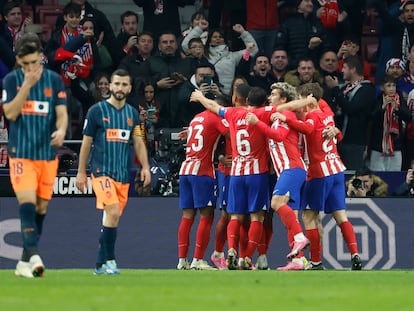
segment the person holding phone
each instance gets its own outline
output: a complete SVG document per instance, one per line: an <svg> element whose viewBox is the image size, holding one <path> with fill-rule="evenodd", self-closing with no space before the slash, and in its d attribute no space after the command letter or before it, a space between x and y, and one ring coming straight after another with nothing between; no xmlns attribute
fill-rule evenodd
<svg viewBox="0 0 414 311"><path fill-rule="evenodd" d="M204 109L201 104L190 104L189 101L191 94L194 90L200 90L207 98L213 99L221 93L221 92L218 86L214 81L214 66L208 63L207 63L197 65L195 72L190 79L184 82L181 86L178 92L177 105L178 110L177 115L179 119L178 122L179 126L188 126L189 123L196 114L202 112Z"/></svg>

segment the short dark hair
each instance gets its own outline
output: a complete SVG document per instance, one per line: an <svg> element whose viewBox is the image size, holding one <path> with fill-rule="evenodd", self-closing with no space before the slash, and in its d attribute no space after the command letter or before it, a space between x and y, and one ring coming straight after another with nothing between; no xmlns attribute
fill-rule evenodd
<svg viewBox="0 0 414 311"><path fill-rule="evenodd" d="M381 80L380 83L381 86L386 84L387 83L392 83L396 84L397 82L395 78L389 75L384 75Z"/></svg>
<svg viewBox="0 0 414 311"><path fill-rule="evenodd" d="M23 12L23 8L21 3L18 1L8 1L3 5L2 9L2 13L4 17L5 16L13 9L17 7L21 9L22 13Z"/></svg>
<svg viewBox="0 0 414 311"><path fill-rule="evenodd" d="M70 2L64 6L63 11L63 16L65 16L71 14L75 14L81 16L82 9L81 5L74 3Z"/></svg>
<svg viewBox="0 0 414 311"><path fill-rule="evenodd" d="M188 48L190 48L193 43L196 42L202 44L204 48L204 44L202 40L200 39L202 38L197 37L195 38L193 38L189 40L188 44Z"/></svg>
<svg viewBox="0 0 414 311"><path fill-rule="evenodd" d="M361 168L355 171L355 177L364 176L371 176L373 175L372 171L368 168L364 167L365 168Z"/></svg>
<svg viewBox="0 0 414 311"><path fill-rule="evenodd" d="M248 103L249 106L260 107L266 104L267 102L267 95L263 88L259 87L252 87L249 92L247 97Z"/></svg>
<svg viewBox="0 0 414 311"><path fill-rule="evenodd" d="M120 19L122 25L124 21L125 16L126 17L133 16L137 17L136 18L138 24L139 19L138 14L130 10L129 10L125 11L125 12L121 14Z"/></svg>
<svg viewBox="0 0 414 311"><path fill-rule="evenodd" d="M255 55L253 64L255 64L258 58L261 57L266 57L268 60L270 64L270 59L268 55L263 52L259 52Z"/></svg>
<svg viewBox="0 0 414 311"><path fill-rule="evenodd" d="M235 90L236 96L243 99L246 100L251 89L250 85L247 84L247 83L243 83L236 86Z"/></svg>
<svg viewBox="0 0 414 311"><path fill-rule="evenodd" d="M128 71L124 69L116 69L111 75L111 81L112 83L113 78L116 74L116 76L124 77L128 76L131 84L132 84L132 78Z"/></svg>
<svg viewBox="0 0 414 311"><path fill-rule="evenodd" d="M42 50L42 45L40 40L37 34L31 33L25 33L16 43L16 55L20 58L24 57L24 56L38 52L39 54Z"/></svg>
<svg viewBox="0 0 414 311"><path fill-rule="evenodd" d="M206 14L205 16L204 12L200 11L196 11L196 12L192 14L191 18L191 22L192 22L199 16L204 17L205 20L206 18Z"/></svg>
<svg viewBox="0 0 414 311"><path fill-rule="evenodd" d="M345 59L344 60L344 64L348 64L347 65L350 69L355 68L358 75L363 75L363 63L360 57L356 55L352 55L354 56L350 56Z"/></svg>
<svg viewBox="0 0 414 311"><path fill-rule="evenodd" d="M307 97L307 96L312 94L318 101L322 98L323 94L323 90L319 83L315 82L311 83L306 83L297 87L297 94L303 97Z"/></svg>
<svg viewBox="0 0 414 311"><path fill-rule="evenodd" d="M138 34L138 40L144 35L150 36L153 40L154 39L154 35L150 32L148 31L144 31Z"/></svg>

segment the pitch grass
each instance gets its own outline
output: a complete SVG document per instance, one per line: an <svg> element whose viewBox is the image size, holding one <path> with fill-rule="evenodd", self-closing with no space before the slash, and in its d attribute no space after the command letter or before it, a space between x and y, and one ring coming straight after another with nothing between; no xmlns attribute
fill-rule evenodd
<svg viewBox="0 0 414 311"><path fill-rule="evenodd" d="M286 272L272 271L187 271L165 270L134 270L122 269L119 276L93 276L91 270L66 270L47 270L45 278L27 279L15 277L12 270L0 270L0 310L8 311L21 310L72 310L113 310L178 310L182 311L205 310L213 311L220 310L235 310L240 311L249 310L316 310L320 311L355 310L385 310L389 311L414 310L414 270L406 271L399 270L381 271L290 271Z"/></svg>

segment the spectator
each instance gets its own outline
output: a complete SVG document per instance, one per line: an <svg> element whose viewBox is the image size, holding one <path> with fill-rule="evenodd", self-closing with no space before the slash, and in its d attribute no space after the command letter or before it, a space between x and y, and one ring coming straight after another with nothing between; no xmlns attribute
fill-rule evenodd
<svg viewBox="0 0 414 311"><path fill-rule="evenodd" d="M160 35L158 46L158 53L151 57L142 64L142 68L143 76L148 79L156 85L159 102L160 115L157 127L168 127L172 128L180 126L179 116L177 114L177 92L180 86L183 82L191 77L194 71L192 67L192 61L189 59L181 59L178 50L176 36L171 32L166 32Z"/></svg>
<svg viewBox="0 0 414 311"><path fill-rule="evenodd" d="M236 89L239 85L244 84L248 85L246 78L243 76L236 75L233 80L231 86L229 97L234 106L234 96L236 96ZM241 99L240 97L239 100Z"/></svg>
<svg viewBox="0 0 414 311"><path fill-rule="evenodd" d="M177 0L173 1L153 0L133 0L135 4L143 9L144 18L143 31L153 32L155 42L157 43L159 38L166 30L170 30L174 34L176 38L181 38L181 29L178 6L182 7L186 5L192 5L194 2L194 0Z"/></svg>
<svg viewBox="0 0 414 311"><path fill-rule="evenodd" d="M373 174L372 171L367 168L358 169L352 177L346 182L347 192L347 196L352 197L382 197L387 196L388 188L388 184L379 177Z"/></svg>
<svg viewBox="0 0 414 311"><path fill-rule="evenodd" d="M414 44L412 44L410 48L410 51L408 63L406 65L406 70L403 79L404 80L402 88L403 92L410 93L414 88Z"/></svg>
<svg viewBox="0 0 414 311"><path fill-rule="evenodd" d="M207 20L203 18L199 20L195 26L191 28L191 30L186 33L181 44L181 47L185 55L189 55L190 51L189 48L189 44L191 40L195 38L199 38L202 42L204 46L206 45L208 38L208 30L209 24ZM207 32L207 36L204 41L204 37Z"/></svg>
<svg viewBox="0 0 414 311"><path fill-rule="evenodd" d="M334 110L337 127L342 131L343 137L342 141L339 143L338 148L340 155L347 169L354 170L364 166L364 160L367 143L368 131L372 112L376 104L375 88L370 81L364 80L363 73L363 65L361 59L357 56L351 56L345 59L342 71L344 80L347 82L343 87L339 88L339 83L337 79L333 79L332 82L335 105Z"/></svg>
<svg viewBox="0 0 414 311"><path fill-rule="evenodd" d="M338 72L341 72L343 67L344 61L347 57L352 56L356 56L356 55L360 56L360 45L359 40L356 36L352 35L347 35L344 39L337 53L338 61L339 59L338 68ZM370 79L372 75L371 72L371 66L367 60L363 60L363 75L365 79L369 79L372 80L374 79Z"/></svg>
<svg viewBox="0 0 414 311"><path fill-rule="evenodd" d="M250 62L242 58L238 67L238 73L244 76L250 86L255 86L260 87L269 95L271 90L270 89L271 85L276 82L271 73L271 67L269 58L264 52L259 52L254 58L253 72L250 72Z"/></svg>
<svg viewBox="0 0 414 311"><path fill-rule="evenodd" d="M154 156L156 151L155 140L155 126L158 121L159 116L159 112L158 105L155 94L156 86L150 82L145 82L143 86L143 97L139 100L138 105L139 110L141 119L141 123L145 124L145 134L147 145L147 149L150 156Z"/></svg>
<svg viewBox="0 0 414 311"><path fill-rule="evenodd" d="M120 18L121 20L121 28L120 32L116 38L118 46L122 47L121 48L120 54L118 59L120 60L129 55L133 55L133 48L137 45L138 41L138 14L132 11L127 11L122 13Z"/></svg>
<svg viewBox="0 0 414 311"><path fill-rule="evenodd" d="M89 85L93 80L94 75L92 70L99 69L100 61L95 38L94 25L91 19L87 18L83 19L84 25L80 26L81 6L71 2L64 7L63 12L65 17L66 23L62 28L54 31L50 40L46 46L45 53L49 60L49 66L56 71L60 72L68 92L70 105L70 115L72 118L75 111L75 106L81 105L81 110L78 115L82 117L94 102L93 97L89 91ZM82 126L78 126L77 131L73 134L73 138L81 138L81 130ZM74 100L70 97L72 96L81 103L74 104ZM82 118L80 118L79 125L83 124Z"/></svg>
<svg viewBox="0 0 414 311"><path fill-rule="evenodd" d="M225 40L223 31L220 29L210 29L206 45L206 55L209 62L213 64L215 68L221 84L223 85L222 90L224 94L228 95L230 92L231 83L234 77L237 66L246 50L247 49L231 52ZM257 45L253 37L246 30L245 32L243 25L237 24L232 27L235 32L239 33L241 38L247 47L249 43L253 45L249 55L255 56L258 51Z"/></svg>
<svg viewBox="0 0 414 311"><path fill-rule="evenodd" d="M178 106L177 115L179 119L179 127L184 127L188 125L195 115L202 112L204 108L201 104L197 103L190 103L190 97L193 91L197 89L201 91L207 98L213 99L217 96L221 94L218 85L213 82L214 72L214 67L210 64L201 64L196 68L195 72L190 79L184 82L180 87L178 92L177 103Z"/></svg>
<svg viewBox="0 0 414 311"><path fill-rule="evenodd" d="M392 58L387 61L385 74L392 77L395 80L397 88L397 91L401 92L402 95L404 99L407 99L409 91L406 84L404 80L405 73L405 69L406 65L401 59L397 58ZM377 86L377 94L379 95L381 91L381 90L380 86Z"/></svg>
<svg viewBox="0 0 414 311"><path fill-rule="evenodd" d="M108 73L112 72L112 68L116 68L116 66L120 60L118 51L119 47L116 43L116 39L111 25L105 14L99 10L94 8L88 1L82 0L69 0L73 3L81 6L81 20L86 17L90 18L93 22L95 27L94 32L98 41L96 43L99 48L99 53L102 60L101 66L107 68ZM56 25L55 29L58 30L62 28L65 23L63 15L59 15L56 21Z"/></svg>
<svg viewBox="0 0 414 311"><path fill-rule="evenodd" d="M5 32L6 37L11 37L13 50L14 50L17 40L23 35L25 26L33 23L31 17L26 17L23 21L23 11L22 4L18 1L10 1L5 3L2 9L3 15L5 22L6 27Z"/></svg>
<svg viewBox="0 0 414 311"><path fill-rule="evenodd" d="M97 74L94 80L94 83L90 84L93 90L91 93L94 93L94 96L95 102L99 102L99 101L108 99L110 96L109 86L110 82L110 78L108 74L104 73L101 73Z"/></svg>
<svg viewBox="0 0 414 311"><path fill-rule="evenodd" d="M383 28L391 35L391 53L392 57L401 58L404 62L408 61L410 44L414 42L414 1L410 0L407 0L402 3L400 10L402 14L399 16L392 16L389 12L385 1L375 0L377 1L373 1L373 5L377 10L384 24Z"/></svg>
<svg viewBox="0 0 414 311"><path fill-rule="evenodd" d="M147 32L143 32L138 35L138 38L135 46L131 48L132 54L127 56L122 59L117 69L123 69L130 73L130 74L133 79L133 88L131 93L128 98L128 102L136 102L137 96L137 92L143 89L143 81L144 83L142 64L151 56L153 49L154 45L153 38L152 34Z"/></svg>
<svg viewBox="0 0 414 311"><path fill-rule="evenodd" d="M206 65L210 64L214 67L208 60L206 56L205 55L205 47L203 43L201 38L196 37L189 40L188 45L188 49L189 53L188 56L192 61L193 65L192 63L193 68L197 68L200 65ZM219 81L216 72L213 79L216 84L219 85Z"/></svg>
<svg viewBox="0 0 414 311"><path fill-rule="evenodd" d="M286 20L281 26L278 32L276 42L276 47L285 49L289 56L290 60L289 64L291 69L296 68L300 59L304 57L310 57L315 62L319 60L321 52L328 44L326 36L326 31L319 20L315 15L312 0L302 0L298 2L296 14Z"/></svg>
<svg viewBox="0 0 414 311"><path fill-rule="evenodd" d="M259 50L269 57L271 54L275 45L276 34L279 27L279 19L278 0L271 1L263 0L246 0L246 28L253 37L257 43Z"/></svg>
<svg viewBox="0 0 414 311"><path fill-rule="evenodd" d="M335 108L335 104L334 95L332 90L338 83L342 83L342 75L338 71L338 60L337 56L336 51L331 50L327 50L327 51L323 53L319 62L319 71L323 78L322 86L323 90L323 94L322 98L329 104L330 107L334 112Z"/></svg>
<svg viewBox="0 0 414 311"><path fill-rule="evenodd" d="M411 165L406 174L405 182L400 185L399 186L392 194L394 196L414 196L414 160L411 160Z"/></svg>
<svg viewBox="0 0 414 311"><path fill-rule="evenodd" d="M402 166L403 135L405 122L411 121L411 115L407 107L406 102L402 95L396 89L396 83L393 77L387 75L383 79L381 86L382 92L378 98L377 104L373 112L372 121L373 125L369 142L370 157L369 168L373 171L400 171Z"/></svg>
<svg viewBox="0 0 414 311"><path fill-rule="evenodd" d="M403 169L406 170L410 167L411 160L414 159L414 90L413 90L408 94L407 104L409 112L411 115L411 121L406 123L405 138L405 149L403 153Z"/></svg>
<svg viewBox="0 0 414 311"><path fill-rule="evenodd" d="M203 12L197 11L192 15L191 19L191 23L190 27L182 32L182 39L185 39L190 32L196 27L200 27L201 24L205 22L208 24L207 19ZM208 32L205 28L200 35L197 36L202 40L203 45L205 45L207 40L208 34ZM188 54L188 52L185 53Z"/></svg>
<svg viewBox="0 0 414 311"><path fill-rule="evenodd" d="M284 81L291 85L297 87L306 83L318 82L320 85L323 83L323 79L320 73L316 69L313 61L309 58L303 58L299 60L297 68L286 73Z"/></svg>
<svg viewBox="0 0 414 311"><path fill-rule="evenodd" d="M282 49L275 49L272 54L271 57L270 61L271 65L271 72L276 82L284 82L284 77L287 72L287 67L288 69L289 63L288 56L286 50Z"/></svg>

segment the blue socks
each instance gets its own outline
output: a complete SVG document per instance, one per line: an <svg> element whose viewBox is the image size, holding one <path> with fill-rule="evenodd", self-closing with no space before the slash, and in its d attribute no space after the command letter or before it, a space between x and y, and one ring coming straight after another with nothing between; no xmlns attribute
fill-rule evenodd
<svg viewBox="0 0 414 311"><path fill-rule="evenodd" d="M21 232L23 243L23 247L24 251L21 260L27 262L28 262L31 256L38 253L37 247L38 239L38 232L36 222L35 204L31 203L24 203L20 206L19 211L21 223Z"/></svg>

